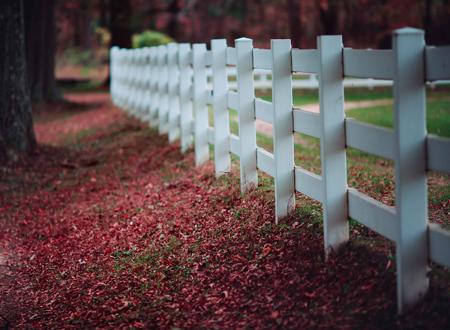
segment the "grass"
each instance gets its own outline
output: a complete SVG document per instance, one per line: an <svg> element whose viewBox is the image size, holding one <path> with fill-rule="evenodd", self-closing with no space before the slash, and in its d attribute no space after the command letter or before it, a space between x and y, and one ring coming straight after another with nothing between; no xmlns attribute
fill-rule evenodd
<svg viewBox="0 0 450 330"><path fill-rule="evenodd" d="M60 87L61 91L63 94L70 93L103 93L106 91L105 90L101 88L103 84L103 81L95 80L86 80L88 81L83 81L72 85L62 86Z"/></svg>
<svg viewBox="0 0 450 330"><path fill-rule="evenodd" d="M345 90L345 100L353 102L354 101L363 101L384 99L388 99L392 98L392 92L390 88L379 88L372 90L365 88L356 88L354 89L349 89ZM293 93L293 105L299 106L308 104L319 103L319 94L318 90L295 90ZM262 93L256 93L256 96L261 98L267 101L271 101L272 99L270 91Z"/></svg>
<svg viewBox="0 0 450 330"><path fill-rule="evenodd" d="M446 137L450 137L450 100L436 99L438 100L429 100L427 103L427 129L429 133L435 134ZM377 106L369 108L348 110L347 117L351 117L363 122L385 127L392 128L393 126L393 111L392 106Z"/></svg>
<svg viewBox="0 0 450 330"><path fill-rule="evenodd" d="M395 198L394 161L375 156L353 148L347 148L347 169L348 185L388 205L394 205ZM448 90L437 89L428 92L427 109L427 128L429 133L446 137L450 137L450 100L448 96ZM430 211L430 220L441 224L446 228L450 228L450 222L448 218L448 207L446 203L450 198L450 178L446 175L438 173L429 173L429 203L431 208L439 209L439 211ZM295 133L295 140L294 149L296 165L314 173L321 175L320 139L303 134ZM393 124L393 116L392 105L378 106L348 110L346 115L363 122L385 127L392 128ZM393 98L390 89L379 89L372 91L364 89L349 90L345 97L347 101L363 101L373 99L386 99ZM317 92L313 91L300 92L294 93L294 103L298 105L316 102ZM257 132L257 145L273 153L273 141L272 137L261 132ZM230 132L238 135L238 114L236 110L230 110ZM272 184L261 184L262 189L268 190ZM258 96L270 101L270 94ZM213 118L211 113L211 123Z"/></svg>

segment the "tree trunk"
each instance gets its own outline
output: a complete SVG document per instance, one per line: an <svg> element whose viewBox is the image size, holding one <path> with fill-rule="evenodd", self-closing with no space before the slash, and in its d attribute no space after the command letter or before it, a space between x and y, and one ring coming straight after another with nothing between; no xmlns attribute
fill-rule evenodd
<svg viewBox="0 0 450 330"><path fill-rule="evenodd" d="M318 2L319 14L323 29L323 34L328 35L332 35L338 33L338 25L339 5L339 0L329 0L322 2Z"/></svg>
<svg viewBox="0 0 450 330"><path fill-rule="evenodd" d="M170 17L167 28L168 35L174 39L174 40L178 40L178 16L181 10L180 5L178 0L172 0L168 8L168 12L170 13Z"/></svg>
<svg viewBox="0 0 450 330"><path fill-rule="evenodd" d="M425 0L425 7L423 19L423 27L425 31L425 36L427 43L432 43L432 0Z"/></svg>
<svg viewBox="0 0 450 330"><path fill-rule="evenodd" d="M300 48L301 46L301 36L300 31L302 31L301 26L301 13L300 2L297 0L288 0L287 4L287 8L289 20L290 37L292 42L292 46Z"/></svg>
<svg viewBox="0 0 450 330"><path fill-rule="evenodd" d="M110 0L109 3L110 25L110 30L111 36L110 47L117 46L123 48L132 48L132 32L131 21L132 11L131 6L129 0L119 0L121 1ZM110 85L110 73L104 82L103 85L104 88Z"/></svg>
<svg viewBox="0 0 450 330"><path fill-rule="evenodd" d="M45 101L55 101L60 98L54 74L55 68L56 37L55 24L55 0L24 0L25 36L27 64L27 68L30 87L31 99L38 102Z"/></svg>
<svg viewBox="0 0 450 330"><path fill-rule="evenodd" d="M131 48L132 31L131 24L131 20L132 12L129 0L121 0L119 1L110 1L110 23L111 41L110 46L116 46L124 48Z"/></svg>
<svg viewBox="0 0 450 330"><path fill-rule="evenodd" d="M23 4L22 0L2 0L0 3L0 31L2 31L2 37L0 40L0 159L16 160L20 154L30 152L35 148L36 144L33 128L29 90L27 82L27 75L24 33L23 8Z"/></svg>

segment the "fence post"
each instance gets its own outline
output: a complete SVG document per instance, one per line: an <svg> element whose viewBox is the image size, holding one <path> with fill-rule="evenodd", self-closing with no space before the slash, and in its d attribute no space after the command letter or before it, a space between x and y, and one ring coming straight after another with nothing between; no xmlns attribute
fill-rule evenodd
<svg viewBox="0 0 450 330"><path fill-rule="evenodd" d="M145 73L144 90L143 88L144 100L144 116L143 120L149 124L151 119L150 102L151 98L150 93L150 85L152 74L151 52L149 47L145 47L147 48L144 48L145 58L145 68L144 66Z"/></svg>
<svg viewBox="0 0 450 330"><path fill-rule="evenodd" d="M394 124L397 143L397 158L395 164L395 201L399 224L399 238L396 245L397 259L397 300L399 313L403 312L414 305L427 291L429 283L427 276L427 259L428 255L427 236L427 215L428 211L427 198L426 163L426 123L424 63L424 50L425 44L423 30L404 28L395 31L393 37L393 45L395 60L394 89Z"/></svg>
<svg viewBox="0 0 450 330"><path fill-rule="evenodd" d="M159 129L159 134L167 133L168 129L167 125L168 109L167 81L168 80L167 63L167 47L162 45L158 47L159 51L158 63L159 67L159 83L158 87L159 97L158 111Z"/></svg>
<svg viewBox="0 0 450 330"><path fill-rule="evenodd" d="M274 178L275 186L275 220L277 224L280 220L288 215L295 207L294 144L292 102L292 78L291 41L288 39L271 40L272 60L272 93L273 115L273 134L275 174Z"/></svg>
<svg viewBox="0 0 450 330"><path fill-rule="evenodd" d="M241 193L245 193L250 189L257 186L258 180L257 172L256 145L256 127L254 101L253 60L253 43L251 39L245 38L235 39L236 52L237 82L238 106L238 125L239 129L240 157L240 179Z"/></svg>
<svg viewBox="0 0 450 330"><path fill-rule="evenodd" d="M349 238L347 198L347 178L346 155L345 126L344 99L342 56L343 45L341 36L321 36L317 39L320 59L319 70L319 86L321 129L321 156L323 191L324 237L324 245L326 256L332 250L337 248Z"/></svg>
<svg viewBox="0 0 450 330"><path fill-rule="evenodd" d="M192 110L191 92L192 82L192 71L190 66L191 50L190 44L186 43L178 44L179 49L178 49L179 81L179 91L180 113L181 146L181 151L185 152L192 146L192 131L191 124L193 119Z"/></svg>
<svg viewBox="0 0 450 330"><path fill-rule="evenodd" d="M110 92L112 101L114 105L117 105L116 100L116 92L117 80L116 82L117 76L116 77L117 71L117 48L118 47L114 46L110 48Z"/></svg>
<svg viewBox="0 0 450 330"><path fill-rule="evenodd" d="M168 77L169 111L169 142L171 143L179 138L179 110L178 87L179 76L178 65L178 47L176 43L169 43L168 46Z"/></svg>
<svg viewBox="0 0 450 330"><path fill-rule="evenodd" d="M214 140L214 153L215 171L216 177L230 171L231 163L229 149L229 138L230 132L229 115L227 101L228 83L226 69L226 53L227 45L225 39L216 39L211 41L212 61L213 100L214 118L214 127L215 131Z"/></svg>
<svg viewBox="0 0 450 330"><path fill-rule="evenodd" d="M151 98L150 103L150 113L151 121L150 123L151 127L156 127L159 125L158 120L158 112L159 96L158 89L159 75L160 69L158 63L158 47L151 47L151 55L152 71L150 85L150 90L149 90Z"/></svg>
<svg viewBox="0 0 450 330"><path fill-rule="evenodd" d="M206 65L205 59L206 55L206 44L193 44L193 55L192 59L193 67L193 93L195 132L194 131L195 139L195 160L196 166L199 166L206 162L209 158L209 146L207 138L208 122L208 109L206 104L207 88Z"/></svg>

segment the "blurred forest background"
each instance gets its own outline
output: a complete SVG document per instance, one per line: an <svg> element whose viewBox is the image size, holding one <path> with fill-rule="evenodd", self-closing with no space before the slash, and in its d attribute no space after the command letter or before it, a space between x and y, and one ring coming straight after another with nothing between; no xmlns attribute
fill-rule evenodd
<svg viewBox="0 0 450 330"><path fill-rule="evenodd" d="M253 39L257 47L268 47L271 38L291 38L294 47L315 47L316 36L322 34L343 34L346 47L390 48L392 30L404 26L420 27L426 31L427 44L439 45L450 44L450 0L256 0L115 0L38 0L48 19L55 19L56 57L57 77L67 83L76 77L82 77L99 80L105 79L107 75L108 50L110 46L132 47L134 34L134 47L155 42L174 40L181 42L208 42L213 38L226 38L231 45L235 38L245 36ZM150 33L136 36L146 30L162 32L170 38Z"/></svg>

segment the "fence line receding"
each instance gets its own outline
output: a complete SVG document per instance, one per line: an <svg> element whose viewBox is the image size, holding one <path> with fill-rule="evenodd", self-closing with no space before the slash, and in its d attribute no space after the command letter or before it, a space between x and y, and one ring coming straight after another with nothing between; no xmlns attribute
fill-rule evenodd
<svg viewBox="0 0 450 330"><path fill-rule="evenodd" d="M322 203L324 214L324 248L326 254L349 239L348 218L352 218L392 241L396 244L397 292L398 312L402 312L420 300L428 289L427 267L429 260L450 268L450 232L434 224L428 224L428 208L426 174L429 170L450 173L450 139L426 133L426 84L434 85L450 79L450 47L429 47L425 45L423 30L405 28L393 32L393 50L358 50L343 47L341 36L320 36L317 40L317 49L292 49L290 40L271 40L271 49L253 48L252 40L245 38L237 39L234 47L229 47L224 39L211 40L211 50L207 50L206 44L176 44L138 49L111 48L111 94L114 103L134 116L158 128L160 134L168 134L170 143L179 139L183 153L194 145L196 166L200 166L209 159L209 144L213 144L216 177L230 171L230 153L240 158L240 187L243 193L257 184L257 170L262 171L274 178L275 190L275 223L286 216L295 207L295 190ZM346 147L356 148L365 152L393 160L395 165L395 207L388 206L347 185ZM370 79L369 86L392 85L394 93L394 129L388 129L345 118L344 107L344 87L354 78ZM321 163L321 175L315 174L294 164L294 132L303 133L320 139ZM320 114L292 108L292 91L306 81L291 78L298 73L317 75L318 79L310 79L319 90ZM256 118L272 125L274 152L270 152L256 145ZM237 110L239 134L230 134L229 109ZM272 101L268 102L255 97L255 88L272 88ZM213 106L213 127L208 126L208 106ZM226 79L230 74L235 76L235 81Z"/></svg>

